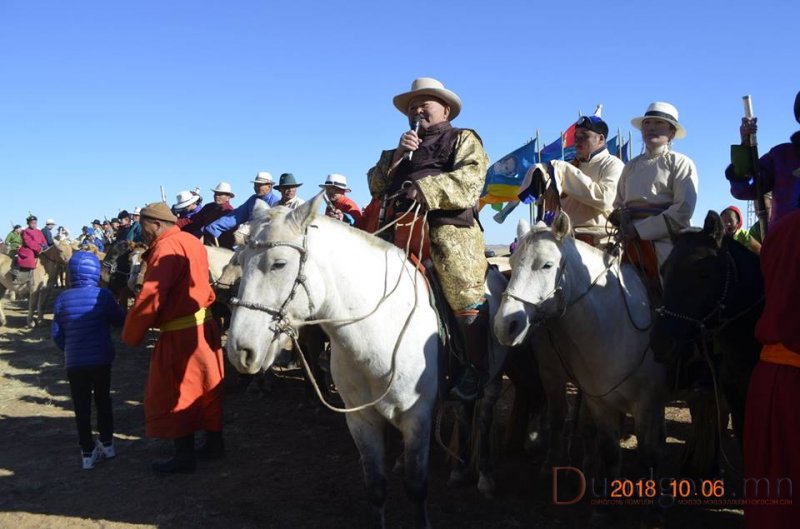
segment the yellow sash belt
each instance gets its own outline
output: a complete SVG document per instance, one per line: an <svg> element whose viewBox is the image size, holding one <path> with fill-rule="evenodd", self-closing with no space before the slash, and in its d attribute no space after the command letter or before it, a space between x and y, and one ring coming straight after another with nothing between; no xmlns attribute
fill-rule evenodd
<svg viewBox="0 0 800 529"><path fill-rule="evenodd" d="M760 360L764 362L782 365L786 365L800 368L800 355L787 348L781 343L764 345L760 355Z"/></svg>
<svg viewBox="0 0 800 529"><path fill-rule="evenodd" d="M161 332L176 331L198 326L209 320L211 317L211 312L206 308L202 308L192 314L174 319L170 321L163 323L159 328Z"/></svg>

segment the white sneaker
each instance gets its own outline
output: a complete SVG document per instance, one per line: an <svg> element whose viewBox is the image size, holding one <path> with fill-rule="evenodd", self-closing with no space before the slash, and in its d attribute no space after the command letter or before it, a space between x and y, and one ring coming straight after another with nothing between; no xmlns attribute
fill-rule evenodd
<svg viewBox="0 0 800 529"><path fill-rule="evenodd" d="M96 441L96 446L95 451L99 450L102 454L102 458L106 459L110 459L114 458L116 454L115 451L115 446L113 440L110 445L106 446L98 439Z"/></svg>
<svg viewBox="0 0 800 529"><path fill-rule="evenodd" d="M85 470L93 469L96 463L103 459L104 456L102 448L96 445L91 454L92 455L87 456L82 453L82 468Z"/></svg>

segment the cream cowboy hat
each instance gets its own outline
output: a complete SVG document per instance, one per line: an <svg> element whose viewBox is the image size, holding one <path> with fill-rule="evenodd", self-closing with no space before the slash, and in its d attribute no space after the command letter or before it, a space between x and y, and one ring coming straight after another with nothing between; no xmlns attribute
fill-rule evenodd
<svg viewBox="0 0 800 529"><path fill-rule="evenodd" d="M654 102L649 105L644 116L634 118L630 121L636 129L641 130L641 125L643 120L649 118L661 119L673 125L676 129L675 138L680 139L686 137L686 131L682 125L678 122L679 113L675 106L665 102Z"/></svg>
<svg viewBox="0 0 800 529"><path fill-rule="evenodd" d="M187 190L179 192L176 198L176 202L173 206L173 209L177 210L181 210L199 201L201 197L198 195Z"/></svg>
<svg viewBox="0 0 800 529"><path fill-rule="evenodd" d="M233 193L231 184L227 182L222 181L217 184L217 186L211 190L215 193L222 193L230 195L231 197L235 197L235 194Z"/></svg>
<svg viewBox="0 0 800 529"><path fill-rule="evenodd" d="M329 174L326 178L325 184L320 184L319 187L322 188L330 186L338 188L343 190L347 192L351 192L351 189L347 187L347 181L345 176L338 174Z"/></svg>
<svg viewBox="0 0 800 529"><path fill-rule="evenodd" d="M410 91L398 95L393 98L394 106L402 113L407 116L409 103L414 97L424 95L430 95L445 102L450 108L449 120L451 121L457 117L460 112L462 105L461 99L453 92L445 88L441 82L435 79L426 77L421 77L413 81Z"/></svg>
<svg viewBox="0 0 800 529"><path fill-rule="evenodd" d="M252 181L252 183L263 184L272 184L273 180L271 174L265 171L257 173L255 180Z"/></svg>

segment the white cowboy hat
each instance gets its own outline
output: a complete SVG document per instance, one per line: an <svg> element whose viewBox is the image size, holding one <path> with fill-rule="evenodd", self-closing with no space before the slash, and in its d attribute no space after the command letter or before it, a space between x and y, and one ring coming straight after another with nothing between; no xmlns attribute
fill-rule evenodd
<svg viewBox="0 0 800 529"><path fill-rule="evenodd" d="M132 213L132 215L140 215L140 213L141 209L138 207L134 207Z"/></svg>
<svg viewBox="0 0 800 529"><path fill-rule="evenodd" d="M273 180L271 174L268 172L263 171L257 173L255 180L252 181L252 183L265 184L272 184Z"/></svg>
<svg viewBox="0 0 800 529"><path fill-rule="evenodd" d="M191 192L191 191L186 190L178 193L176 199L176 203L172 207L176 210L180 210L185 208L199 201L201 197L198 195Z"/></svg>
<svg viewBox="0 0 800 529"><path fill-rule="evenodd" d="M329 186L335 187L343 190L347 192L351 192L351 189L347 187L347 181L345 176L338 174L329 174L326 178L325 184L320 184L319 187L323 188Z"/></svg>
<svg viewBox="0 0 800 529"><path fill-rule="evenodd" d="M54 219L50 218L48 218L45 223L45 225L55 225L56 223Z"/></svg>
<svg viewBox="0 0 800 529"><path fill-rule="evenodd" d="M630 121L635 128L641 130L641 124L644 119L651 118L660 119L673 125L676 129L675 138L680 139L686 137L686 131L682 125L678 122L679 113L675 106L665 102L654 102L649 105L644 116L634 118Z"/></svg>
<svg viewBox="0 0 800 529"><path fill-rule="evenodd" d="M230 183L222 181L217 184L217 186L211 190L215 193L222 193L230 195L232 197L236 196L235 195L232 190L232 187Z"/></svg>
<svg viewBox="0 0 800 529"><path fill-rule="evenodd" d="M416 96L427 95L433 96L445 102L450 108L450 114L448 119L451 121L457 117L460 112L462 105L461 99L453 92L445 88L441 82L435 79L426 77L422 77L414 80L410 91L398 95L393 98L394 106L405 115L408 115L408 106L411 100Z"/></svg>

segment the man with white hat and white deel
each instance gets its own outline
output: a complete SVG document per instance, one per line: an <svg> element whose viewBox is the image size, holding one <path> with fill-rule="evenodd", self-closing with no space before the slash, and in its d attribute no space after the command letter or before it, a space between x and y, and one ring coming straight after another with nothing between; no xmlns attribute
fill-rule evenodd
<svg viewBox="0 0 800 529"><path fill-rule="evenodd" d="M644 262L638 264L643 267L648 277L658 279L658 270L673 248L667 221L675 228L686 228L690 226L697 199L698 179L696 166L690 158L672 149L672 140L686 137L686 131L678 119L678 110L667 102L654 102L649 105L644 115L631 120L632 125L641 131L644 144L644 152L627 163L621 174L614 203L615 211L611 219L619 224L622 236L627 245L636 244Z"/></svg>

